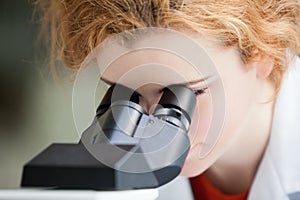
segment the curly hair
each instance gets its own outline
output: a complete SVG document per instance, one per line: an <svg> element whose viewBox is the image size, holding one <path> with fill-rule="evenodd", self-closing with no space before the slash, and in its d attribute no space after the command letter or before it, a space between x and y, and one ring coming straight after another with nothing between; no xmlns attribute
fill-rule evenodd
<svg viewBox="0 0 300 200"><path fill-rule="evenodd" d="M202 35L208 35L222 43L226 47L237 47L243 62L248 63L254 60L258 55L268 55L274 60L274 67L269 78L275 84L276 90L280 88L282 77L289 63L288 53L295 56L299 48L300 0L184 0L71 0L51 1L35 0L36 7L41 14L42 33L51 34L48 41L51 46L51 53L52 69L56 72L54 64L56 60L62 60L67 68L76 72L87 55L100 43L107 38L121 32L138 28L153 27L159 27L190 31Z"/></svg>

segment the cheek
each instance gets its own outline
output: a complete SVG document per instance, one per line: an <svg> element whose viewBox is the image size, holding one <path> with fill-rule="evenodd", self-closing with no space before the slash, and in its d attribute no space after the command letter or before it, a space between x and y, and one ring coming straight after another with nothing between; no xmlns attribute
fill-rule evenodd
<svg viewBox="0 0 300 200"><path fill-rule="evenodd" d="M208 132L211 123L212 115L212 105L211 96L208 94L205 94L197 96L197 103L196 108L194 112L190 128L188 133L191 144L192 149L195 145L203 143Z"/></svg>
<svg viewBox="0 0 300 200"><path fill-rule="evenodd" d="M239 78L231 79L224 79L224 83L223 81L226 102L225 107L225 118L222 139L228 143L235 138L241 133L241 129L244 125L247 120L255 101L255 86L256 82L255 75L255 71L252 70L246 73L238 73L234 75Z"/></svg>
<svg viewBox="0 0 300 200"><path fill-rule="evenodd" d="M208 142L208 138L210 138L211 130L215 126L213 119L215 118L213 110L215 108L212 103L212 97L208 94L201 95L197 97L197 106L194 114L189 132L189 136L191 143L191 148L182 171L182 175L187 176L194 176L201 173L212 165L226 150L237 137L241 133L240 129L243 125L247 118L247 114L250 112L253 99L253 93L254 83L253 74L239 74L240 78L234 80L230 79L226 79L223 83L224 89L225 99L219 101L225 101L224 105L225 107L225 118L222 118L222 128L218 133L218 137L213 141ZM203 157L201 153L206 145L212 148L210 152L207 156Z"/></svg>
<svg viewBox="0 0 300 200"><path fill-rule="evenodd" d="M190 150L187 157L184 165L181 172L181 175L189 177L194 176L200 173L205 170L208 166L203 164L203 160L199 159L199 155L200 149L204 142L210 128L212 116L212 110L213 108L210 94L204 94L197 97L197 103L196 108L194 112L190 128L188 134L191 143Z"/></svg>
<svg viewBox="0 0 300 200"><path fill-rule="evenodd" d="M190 129L189 134L191 142L191 148L182 171L182 175L187 176L195 176L201 173L208 168L225 153L228 148L237 137L242 133L241 129L247 120L247 114L251 111L254 100L253 96L256 79L256 74L254 69L245 71L245 67L242 63L234 50L228 50L214 56L213 60L215 61L222 84L222 88L218 87L215 94L225 94L219 96L217 95L217 99L211 99L209 95L205 96L198 96L197 107ZM213 113L214 109L212 102L217 102L215 101L221 102L223 106L221 120L222 127L221 130L214 131L215 125L215 120L217 116ZM200 153L207 145L211 145L213 142L214 144L208 154L203 157ZM219 137L212 137L216 140L205 143L211 137L211 133L215 134Z"/></svg>

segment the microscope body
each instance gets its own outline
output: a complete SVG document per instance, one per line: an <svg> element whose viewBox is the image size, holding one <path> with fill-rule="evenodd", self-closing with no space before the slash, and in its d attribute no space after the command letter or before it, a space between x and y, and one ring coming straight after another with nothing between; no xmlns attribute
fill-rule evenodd
<svg viewBox="0 0 300 200"><path fill-rule="evenodd" d="M27 187L39 187L59 189L83 189L106 190L120 190L154 188L158 187L169 182L179 175L190 147L190 142L187 134L196 102L194 92L182 85L174 85L167 88L154 112L150 115L138 104L139 98L139 94L132 90L121 85L115 85L110 87L99 106L92 124L84 131L78 144L52 144L25 165L23 171L22 186Z"/></svg>

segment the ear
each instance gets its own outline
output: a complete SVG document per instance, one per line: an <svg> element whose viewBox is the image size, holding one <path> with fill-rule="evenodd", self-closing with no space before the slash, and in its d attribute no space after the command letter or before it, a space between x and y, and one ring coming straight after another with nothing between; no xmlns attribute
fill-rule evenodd
<svg viewBox="0 0 300 200"><path fill-rule="evenodd" d="M274 59L267 55L262 55L256 64L256 77L259 79L264 79L268 77L271 73L273 69L274 65Z"/></svg>

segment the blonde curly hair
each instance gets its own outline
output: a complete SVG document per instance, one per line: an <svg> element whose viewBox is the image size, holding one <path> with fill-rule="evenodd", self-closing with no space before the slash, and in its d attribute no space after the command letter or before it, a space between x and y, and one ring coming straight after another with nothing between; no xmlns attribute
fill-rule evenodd
<svg viewBox="0 0 300 200"><path fill-rule="evenodd" d="M208 35L220 42L226 47L237 47L244 63L248 63L254 60L258 55L268 55L274 60L274 68L269 77L274 83L278 91L280 87L282 77L288 65L289 61L287 54L295 55L299 49L299 32L300 0L294 0L181 0L69 0L53 1L35 0L36 7L41 14L42 33L51 34L48 41L51 45L51 63L53 71L57 71L53 63L58 60L62 60L67 68L76 72L87 55L102 41L111 36L127 30L148 27L158 27L189 31L202 35Z"/></svg>

